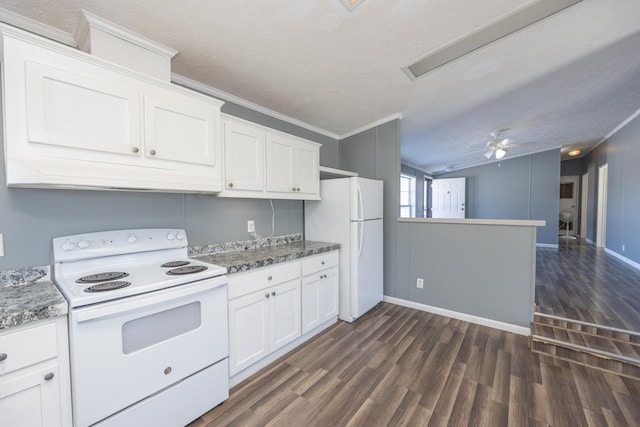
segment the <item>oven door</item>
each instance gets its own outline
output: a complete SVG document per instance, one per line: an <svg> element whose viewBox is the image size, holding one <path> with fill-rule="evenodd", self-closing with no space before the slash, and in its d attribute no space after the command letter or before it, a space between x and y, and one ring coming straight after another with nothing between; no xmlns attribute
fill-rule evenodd
<svg viewBox="0 0 640 427"><path fill-rule="evenodd" d="M72 379L72 394L75 426L85 426L93 424L199 371L228 356L227 301L226 275L132 297L72 310L69 319L70 328Z"/></svg>

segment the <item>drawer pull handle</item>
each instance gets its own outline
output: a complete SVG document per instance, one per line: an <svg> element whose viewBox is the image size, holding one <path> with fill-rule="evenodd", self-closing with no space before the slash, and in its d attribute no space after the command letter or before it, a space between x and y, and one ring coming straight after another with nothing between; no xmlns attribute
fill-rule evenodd
<svg viewBox="0 0 640 427"><path fill-rule="evenodd" d="M267 278L270 282L272 280L272 276L268 276Z"/></svg>
<svg viewBox="0 0 640 427"><path fill-rule="evenodd" d="M8 356L6 353L0 353L0 362L6 360Z"/></svg>
<svg viewBox="0 0 640 427"><path fill-rule="evenodd" d="M172 372L172 368L170 367L168 367L164 369L164 374L167 375L171 373Z"/></svg>
<svg viewBox="0 0 640 427"><path fill-rule="evenodd" d="M234 187L233 186L233 183L229 183L228 186L230 188Z"/></svg>
<svg viewBox="0 0 640 427"><path fill-rule="evenodd" d="M156 155L156 150L152 149L151 149L149 153L152 155Z"/></svg>
<svg viewBox="0 0 640 427"><path fill-rule="evenodd" d="M54 377L54 373L52 372L50 372L48 373L44 376L44 378L47 382L48 381L52 380Z"/></svg>
<svg viewBox="0 0 640 427"><path fill-rule="evenodd" d="M267 292L265 295L266 298L269 298L270 296L269 292L268 294Z"/></svg>
<svg viewBox="0 0 640 427"><path fill-rule="evenodd" d="M321 265L325 265L325 261L323 261L322 260Z"/></svg>
<svg viewBox="0 0 640 427"><path fill-rule="evenodd" d="M271 295L274 296L276 296L276 292L274 291L272 291Z"/></svg>
<svg viewBox="0 0 640 427"><path fill-rule="evenodd" d="M133 153L137 153L139 152L139 148L134 146L133 148L132 146L132 151Z"/></svg>

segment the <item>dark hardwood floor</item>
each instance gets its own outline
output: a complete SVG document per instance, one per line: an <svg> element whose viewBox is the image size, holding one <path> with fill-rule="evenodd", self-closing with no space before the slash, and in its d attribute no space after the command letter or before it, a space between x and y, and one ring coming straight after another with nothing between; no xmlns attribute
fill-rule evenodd
<svg viewBox="0 0 640 427"><path fill-rule="evenodd" d="M382 302L378 307L352 324L340 322L232 389L229 400L193 422L189 427L218 426L481 426L638 426L640 421L640 382L532 353L526 337Z"/></svg>
<svg viewBox="0 0 640 427"><path fill-rule="evenodd" d="M536 301L540 311L564 317L633 331L640 332L640 271L607 254L603 250L580 240L560 240L558 249L544 248L537 248Z"/></svg>

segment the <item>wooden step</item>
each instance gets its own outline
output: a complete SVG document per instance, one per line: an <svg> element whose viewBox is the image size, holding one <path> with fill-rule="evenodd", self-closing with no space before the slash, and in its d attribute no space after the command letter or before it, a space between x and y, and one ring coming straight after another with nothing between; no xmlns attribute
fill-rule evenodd
<svg viewBox="0 0 640 427"><path fill-rule="evenodd" d="M620 375L640 380L640 333L564 318L535 311L533 321L531 325L531 348L533 352L548 355L552 357Z"/></svg>

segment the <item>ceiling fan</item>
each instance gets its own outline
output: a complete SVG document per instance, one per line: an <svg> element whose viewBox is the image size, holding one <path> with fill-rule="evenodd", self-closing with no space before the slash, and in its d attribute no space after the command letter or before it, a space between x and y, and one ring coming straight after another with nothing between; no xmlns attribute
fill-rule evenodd
<svg viewBox="0 0 640 427"><path fill-rule="evenodd" d="M494 154L496 159L500 159L504 157L507 153L508 149L514 145L513 141L508 138L505 138L500 140L499 137L500 132L491 132L492 140L487 141L485 150L484 155L487 159L491 159Z"/></svg>

